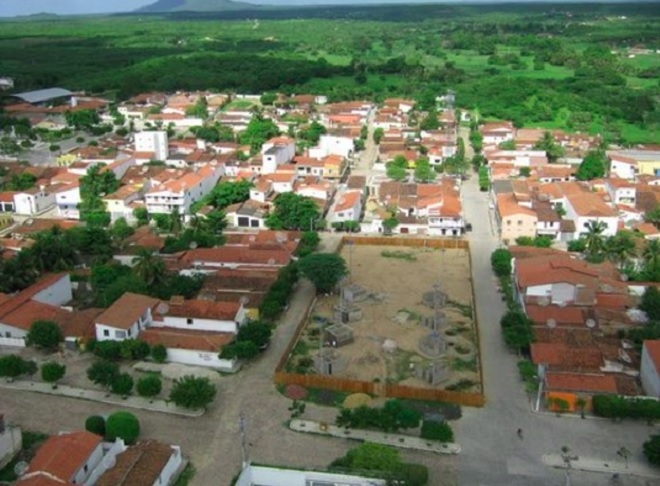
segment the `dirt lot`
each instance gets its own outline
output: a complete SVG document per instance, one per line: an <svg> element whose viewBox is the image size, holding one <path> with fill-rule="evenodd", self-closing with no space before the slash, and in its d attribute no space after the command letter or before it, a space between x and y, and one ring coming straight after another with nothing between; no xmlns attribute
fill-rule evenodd
<svg viewBox="0 0 660 486"><path fill-rule="evenodd" d="M466 391L479 391L478 358L472 314L472 302L468 254L465 250L346 245L341 252L352 272L345 285L355 284L364 291L354 302L356 314L362 313L362 317L348 323L352 329L354 342L350 344L324 349L325 372L340 377L368 381L376 380L419 387L435 387ZM319 357L319 345L320 327L326 328L333 323L333 310L339 303L339 297L334 295L319 298L307 327L287 367L291 371L312 373L321 370L322 361ZM445 315L438 320L434 319L435 308ZM435 334L433 330L434 322L440 323ZM346 299L342 305L344 310L348 307ZM332 362L332 369L328 370L328 362ZM438 290L446 295L437 296ZM424 339L428 346L420 345ZM428 294L424 304L424 294Z"/></svg>

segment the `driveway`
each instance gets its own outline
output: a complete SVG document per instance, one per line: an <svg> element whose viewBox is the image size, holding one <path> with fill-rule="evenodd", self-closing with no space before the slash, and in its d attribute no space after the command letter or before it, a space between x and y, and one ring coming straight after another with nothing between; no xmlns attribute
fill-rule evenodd
<svg viewBox="0 0 660 486"><path fill-rule="evenodd" d="M564 484L564 472L546 467L542 462L543 454L558 453L563 445L568 446L574 455L612 460L617 460L616 451L624 445L633 453L633 460L644 462L641 445L651 433L657 433L657 429L639 423L629 422L614 424L609 421L556 416L552 414L536 414L531 412L529 401L516 368L516 358L505 346L501 337L499 319L506 309L498 292L498 283L490 268L490 254L499 244L490 227L491 223L485 216L488 212L486 193L479 193L477 179L473 177L463 185L463 204L467 219L472 222L474 230L468 234L471 247L472 271L479 324L486 404L483 409L463 408L463 417L458 424L457 441L463 450L459 457L459 484L474 486L527 485L552 486ZM609 485L610 475L572 472L574 485ZM623 484L631 486L647 484L648 480L626 477ZM524 430L524 439L520 440L516 435L518 427Z"/></svg>

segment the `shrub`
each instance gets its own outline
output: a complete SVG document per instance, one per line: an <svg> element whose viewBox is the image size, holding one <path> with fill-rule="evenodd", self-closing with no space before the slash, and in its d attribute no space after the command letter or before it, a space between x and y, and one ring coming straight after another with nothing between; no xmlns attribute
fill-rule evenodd
<svg viewBox="0 0 660 486"><path fill-rule="evenodd" d="M97 415L93 415L86 418L85 424L85 430L92 433L102 436L105 436L106 430L106 424L105 419L101 416Z"/></svg>
<svg viewBox="0 0 660 486"><path fill-rule="evenodd" d="M504 249L496 249L491 255L491 265L494 272L497 276L501 277L510 275L512 270L511 259L512 261L512 255L508 250Z"/></svg>
<svg viewBox="0 0 660 486"><path fill-rule="evenodd" d="M429 476L428 468L422 464L406 463L402 463L399 467L398 473L397 475L406 486L424 486L428 484Z"/></svg>
<svg viewBox="0 0 660 486"><path fill-rule="evenodd" d="M110 415L106 423L106 437L109 441L113 441L117 438L121 438L127 445L133 445L139 436L140 430L139 422L136 416L128 412L120 411Z"/></svg>
<svg viewBox="0 0 660 486"><path fill-rule="evenodd" d="M15 355L8 355L0 357L0 376L10 378L16 378L24 374L33 375L37 370L37 364L33 361L25 360L19 356Z"/></svg>
<svg viewBox="0 0 660 486"><path fill-rule="evenodd" d="M164 363L167 359L167 350L164 345L160 344L156 344L151 350L151 356L155 362L160 363Z"/></svg>
<svg viewBox="0 0 660 486"><path fill-rule="evenodd" d="M52 321L42 320L38 320L33 322L27 335L26 340L28 345L33 345L37 347L52 351L56 350L61 342L63 341L63 336L60 328L58 324Z"/></svg>
<svg viewBox="0 0 660 486"><path fill-rule="evenodd" d="M629 418L646 420L650 422L660 420L660 402L643 398L627 399L619 396L611 395L597 395L592 398L593 413L598 416L615 419Z"/></svg>
<svg viewBox="0 0 660 486"><path fill-rule="evenodd" d="M418 411L405 407L400 400L390 400L381 408L373 408L365 406L361 406L352 410L348 409L342 409L336 419L336 425L340 427L346 427L364 429L373 429L387 431L396 431L403 428L414 428L418 426L421 419L421 415Z"/></svg>
<svg viewBox="0 0 660 486"><path fill-rule="evenodd" d="M111 384L111 391L116 394L125 396L129 394L132 390L134 385L134 381L130 374L126 373L123 373L115 377Z"/></svg>
<svg viewBox="0 0 660 486"><path fill-rule="evenodd" d="M98 360L87 369L87 375L89 380L96 384L106 388L110 387L120 373L119 370L119 366L115 363L105 360Z"/></svg>
<svg viewBox="0 0 660 486"><path fill-rule="evenodd" d="M121 354L122 347L120 341L107 340L109 341L97 341L93 347L93 351L95 355L102 359L114 361L118 360L122 357Z"/></svg>
<svg viewBox="0 0 660 486"><path fill-rule="evenodd" d="M130 359L141 360L149 356L151 350L149 344L144 341L135 339L128 339L120 342L120 354L122 358L126 359Z"/></svg>
<svg viewBox="0 0 660 486"><path fill-rule="evenodd" d="M259 348L253 341L236 341L224 347L219 355L219 359L226 359L230 360L235 358L242 359L251 359L255 357L259 354Z"/></svg>
<svg viewBox="0 0 660 486"><path fill-rule="evenodd" d="M453 442L454 438L453 430L451 428L445 421L439 422L438 421L424 420L422 424L420 435L421 438L431 440L436 440L442 442Z"/></svg>
<svg viewBox="0 0 660 486"><path fill-rule="evenodd" d="M649 461L656 466L660 466L660 435L652 435L643 445L643 450L644 454Z"/></svg>
<svg viewBox="0 0 660 486"><path fill-rule="evenodd" d="M201 378L188 375L175 381L170 393L170 400L179 406L186 408L195 409L204 408L214 400L217 391L215 386L210 382L208 378Z"/></svg>
<svg viewBox="0 0 660 486"><path fill-rule="evenodd" d="M41 376L43 380L49 383L54 383L61 379L64 375L66 371L66 366L55 362L46 362L41 367Z"/></svg>
<svg viewBox="0 0 660 486"><path fill-rule="evenodd" d="M152 397L157 395L161 392L162 388L162 384L161 380L159 376L154 374L150 374L146 376L139 379L137 385L137 391L140 396L145 397Z"/></svg>

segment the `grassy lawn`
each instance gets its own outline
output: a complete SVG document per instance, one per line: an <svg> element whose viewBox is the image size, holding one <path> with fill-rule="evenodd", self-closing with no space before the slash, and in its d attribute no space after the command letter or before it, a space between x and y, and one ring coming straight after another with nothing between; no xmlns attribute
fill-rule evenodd
<svg viewBox="0 0 660 486"><path fill-rule="evenodd" d="M235 100L227 104L223 109L225 111L232 109L236 109L240 110L248 109L252 107L257 105L258 103L248 100L242 100L238 99L240 100Z"/></svg>

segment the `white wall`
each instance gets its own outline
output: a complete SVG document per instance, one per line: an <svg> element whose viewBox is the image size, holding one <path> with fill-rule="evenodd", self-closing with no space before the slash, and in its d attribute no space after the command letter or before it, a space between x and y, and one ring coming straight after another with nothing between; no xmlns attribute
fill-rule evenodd
<svg viewBox="0 0 660 486"><path fill-rule="evenodd" d="M237 360L228 360L218 358L219 352L211 352L173 348L167 348L167 361L170 362L190 365L207 367L224 371L231 372L235 371L237 367Z"/></svg>
<svg viewBox="0 0 660 486"><path fill-rule="evenodd" d="M288 469L281 469L273 467L259 466L250 465L243 470L236 483L236 486L307 486L311 481L337 486L383 486L386 484L385 480L377 479L369 479L359 476L319 472Z"/></svg>
<svg viewBox="0 0 660 486"><path fill-rule="evenodd" d="M319 142L319 147L324 154L323 156L328 155L340 155L347 158L353 153L354 143L350 137L343 137L328 135L322 135Z"/></svg>
<svg viewBox="0 0 660 486"><path fill-rule="evenodd" d="M181 452L179 446L170 446L172 449L172 454L169 459L162 471L159 477L153 484L153 486L165 486L170 484L172 477L176 472L180 466L182 461Z"/></svg>
<svg viewBox="0 0 660 486"><path fill-rule="evenodd" d="M610 173L624 179L634 179L636 175L636 166L628 163L620 162L616 161L615 157L612 157L610 168Z"/></svg>
<svg viewBox="0 0 660 486"><path fill-rule="evenodd" d="M55 195L44 191L39 191L33 194L23 193L18 193L14 195L15 211L18 214L32 215L35 214L40 213L54 206L55 204Z"/></svg>
<svg viewBox="0 0 660 486"><path fill-rule="evenodd" d="M93 486L98 480L101 475L109 469L110 469L109 464L112 464L111 458L115 458L118 454L124 452L127 448L122 439L117 438L114 443L102 442L103 452L104 458L109 459L106 461L102 461L96 466L87 479L84 484L84 486Z"/></svg>
<svg viewBox="0 0 660 486"><path fill-rule="evenodd" d="M1 324L0 325L0 346L23 348L27 346L26 345L24 337L26 336L27 332L22 330ZM11 335L16 337L7 337L7 332Z"/></svg>
<svg viewBox="0 0 660 486"><path fill-rule="evenodd" d="M20 428L6 426L4 433L0 434L0 468L4 467L22 448L22 432Z"/></svg>
<svg viewBox="0 0 660 486"><path fill-rule="evenodd" d="M647 396L660 397L660 377L650 356L647 351L646 346L643 347L640 371L640 377Z"/></svg>
<svg viewBox="0 0 660 486"><path fill-rule="evenodd" d="M132 338L136 338L139 334L139 328L137 320L128 330L120 329L97 323L95 325L96 339L99 341L115 340L119 341Z"/></svg>
<svg viewBox="0 0 660 486"><path fill-rule="evenodd" d="M143 131L135 134L135 150L139 152L155 152L155 160L166 160L168 155L168 139L166 131Z"/></svg>
<svg viewBox="0 0 660 486"><path fill-rule="evenodd" d="M80 484L84 483L86 479L90 476L94 469L98 466L102 459L103 455L102 443L101 441L90 455L85 464L81 465L80 469L74 474L72 482L76 484Z"/></svg>
<svg viewBox="0 0 660 486"><path fill-rule="evenodd" d="M60 306L65 304L72 300L72 294L71 283L69 274L64 274L58 281L34 295L31 300L56 306Z"/></svg>
<svg viewBox="0 0 660 486"><path fill-rule="evenodd" d="M163 321L155 321L151 323L151 327L162 327L206 331L234 333L238 332L239 325L234 320L230 321L217 319L210 319L192 318L192 324L187 324L187 318L181 317L167 316L163 316Z"/></svg>
<svg viewBox="0 0 660 486"><path fill-rule="evenodd" d="M80 212L77 206L81 201L79 187L77 186L68 190L55 193L55 198L58 209L58 215L62 217L74 219L79 219L80 215Z"/></svg>

